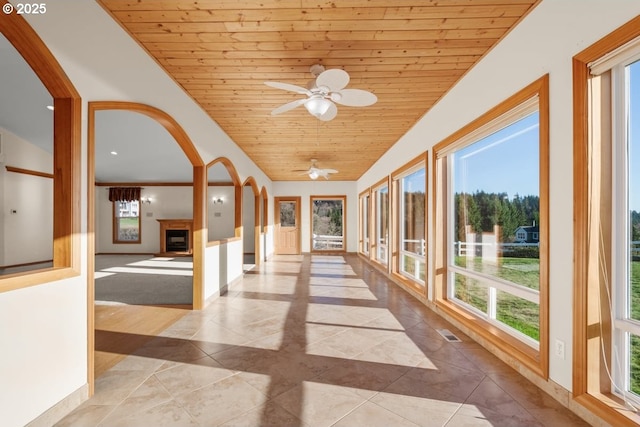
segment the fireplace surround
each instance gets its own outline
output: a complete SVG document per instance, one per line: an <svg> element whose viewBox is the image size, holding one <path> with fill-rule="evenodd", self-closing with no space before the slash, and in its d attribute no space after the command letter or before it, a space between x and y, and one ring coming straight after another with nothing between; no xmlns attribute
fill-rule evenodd
<svg viewBox="0 0 640 427"><path fill-rule="evenodd" d="M157 219L160 224L160 252L156 255L163 256L188 256L192 255L193 249L192 237L193 219Z"/></svg>

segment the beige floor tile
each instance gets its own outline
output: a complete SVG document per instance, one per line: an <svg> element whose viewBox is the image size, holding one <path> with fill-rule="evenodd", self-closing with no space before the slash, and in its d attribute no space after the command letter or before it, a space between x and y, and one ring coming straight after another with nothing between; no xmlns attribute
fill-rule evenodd
<svg viewBox="0 0 640 427"><path fill-rule="evenodd" d="M580 419L447 322L355 256L279 256L253 270L202 311L187 314L96 380L96 394L57 424L61 426L285 426L422 426L426 427L487 426L587 426ZM462 343L447 343L435 330L446 327L462 339Z"/></svg>
<svg viewBox="0 0 640 427"><path fill-rule="evenodd" d="M179 404L174 401L169 401L142 412L134 414L116 421L105 420L99 427L147 427L151 426L158 427L192 427L205 426L208 424L198 424Z"/></svg>
<svg viewBox="0 0 640 427"><path fill-rule="evenodd" d="M155 373L155 376L170 393L173 397L192 391L236 374L236 371L225 369L218 362L208 357L188 363L173 363L173 365Z"/></svg>
<svg viewBox="0 0 640 427"><path fill-rule="evenodd" d="M311 426L330 426L366 401L350 388L326 384L322 384L311 382L305 382L305 383L275 398L275 401L289 412L301 419Z"/></svg>
<svg viewBox="0 0 640 427"><path fill-rule="evenodd" d="M116 406L89 404L85 403L76 409L56 424L55 427L65 427L88 426L98 426L99 424Z"/></svg>
<svg viewBox="0 0 640 427"><path fill-rule="evenodd" d="M471 406L483 412L495 415L499 414L506 417L513 417L518 419L534 421L532 415L510 395L489 378L486 376L465 402L465 407Z"/></svg>
<svg viewBox="0 0 640 427"><path fill-rule="evenodd" d="M219 427L246 427L250 426L273 427L304 427L308 426L307 424L287 411L279 405L272 401L268 401L267 403L245 413L236 418L224 423Z"/></svg>
<svg viewBox="0 0 640 427"><path fill-rule="evenodd" d="M407 372L410 368L402 366L386 364L366 362L355 360L341 360L335 366L312 380L316 382L336 385L351 388L356 393L362 397L368 399L391 384Z"/></svg>
<svg viewBox="0 0 640 427"><path fill-rule="evenodd" d="M250 410L266 402L266 396L249 385L236 375L222 380L199 389L179 396L175 400L198 422L204 426L216 426L237 417Z"/></svg>
<svg viewBox="0 0 640 427"><path fill-rule="evenodd" d="M484 378L484 374L474 370L468 370L440 361L436 363L426 361L411 369L403 376L383 391L410 396L445 400L462 403L467 399Z"/></svg>
<svg viewBox="0 0 640 427"><path fill-rule="evenodd" d="M118 405L127 398L130 393L141 385L152 374L144 371L135 371L113 370L113 369L106 372L95 381L95 392L91 399L91 403L95 405Z"/></svg>
<svg viewBox="0 0 640 427"><path fill-rule="evenodd" d="M351 427L356 426L379 427L418 427L418 425L402 417L375 404L367 402L360 406L333 425L335 427Z"/></svg>
<svg viewBox="0 0 640 427"><path fill-rule="evenodd" d="M545 426L536 420L530 414L521 414L517 415L500 413L484 407L480 408L469 404L464 404L453 416L446 425L446 427L469 427L482 426L493 427L497 426L506 427L552 427L550 426Z"/></svg>
<svg viewBox="0 0 640 427"><path fill-rule="evenodd" d="M171 400L172 396L162 385L154 376L149 378L134 391L107 416L102 424L109 424L123 418L130 417L138 413L146 411L151 408L167 402Z"/></svg>
<svg viewBox="0 0 640 427"><path fill-rule="evenodd" d="M444 399L407 396L406 395L383 392L373 397L370 401L422 427L439 427L444 426L457 410L461 407L461 403Z"/></svg>

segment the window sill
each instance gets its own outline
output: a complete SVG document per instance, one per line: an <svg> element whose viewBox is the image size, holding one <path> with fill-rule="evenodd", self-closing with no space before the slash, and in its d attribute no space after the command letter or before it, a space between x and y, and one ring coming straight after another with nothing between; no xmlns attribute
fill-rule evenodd
<svg viewBox="0 0 640 427"><path fill-rule="evenodd" d="M595 394L585 394L574 397L572 403L588 411L594 416L612 425L623 427L627 426L632 427L640 425L640 415L631 411L625 407L621 399L614 395L601 393ZM587 420L596 425L595 421Z"/></svg>
<svg viewBox="0 0 640 427"><path fill-rule="evenodd" d="M547 363L543 363L540 352L532 348L506 332L488 322L471 312L466 310L447 300L440 299L435 302L438 309L452 318L470 331L473 339L480 342L484 342L502 352L505 356L513 358L537 375L546 380L548 376L548 372ZM510 363L502 358L506 363Z"/></svg>

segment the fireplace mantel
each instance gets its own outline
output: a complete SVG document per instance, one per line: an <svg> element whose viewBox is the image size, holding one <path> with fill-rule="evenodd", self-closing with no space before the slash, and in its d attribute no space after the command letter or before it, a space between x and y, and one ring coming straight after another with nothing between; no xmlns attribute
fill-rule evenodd
<svg viewBox="0 0 640 427"><path fill-rule="evenodd" d="M193 219L156 219L160 224L160 251L156 256L188 256L192 255L193 249ZM187 240L185 250L176 251L176 250L167 250L167 231L186 231Z"/></svg>

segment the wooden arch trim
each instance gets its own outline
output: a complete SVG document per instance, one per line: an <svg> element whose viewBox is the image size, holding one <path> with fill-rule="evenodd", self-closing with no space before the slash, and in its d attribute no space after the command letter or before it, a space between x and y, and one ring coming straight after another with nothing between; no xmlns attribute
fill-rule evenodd
<svg viewBox="0 0 640 427"><path fill-rule="evenodd" d="M171 134L183 151L193 166L204 166L203 160L189 137L182 127L178 124L176 120L167 113L155 107L139 103L120 101L98 101L89 103L89 110L91 117L95 111L112 110L121 110L140 113L153 119L159 123Z"/></svg>
<svg viewBox="0 0 640 427"><path fill-rule="evenodd" d="M212 166L218 163L222 163L227 170L234 186L241 186L241 182L238 174L236 169L231 160L225 157L219 157L210 162L206 165L207 169Z"/></svg>
<svg viewBox="0 0 640 427"><path fill-rule="evenodd" d="M257 184L255 180L252 176L250 176L244 181L243 186L243 187L250 186L252 189L255 196L259 196L260 195L260 191Z"/></svg>
<svg viewBox="0 0 640 427"><path fill-rule="evenodd" d="M20 53L42 82L53 98L81 98L70 80L56 59L29 24L19 15L14 13L12 14L0 14L0 31L7 39Z"/></svg>
<svg viewBox="0 0 640 427"><path fill-rule="evenodd" d="M67 75L44 43L22 16L15 14L0 14L0 31L19 53L36 75L52 97L54 102L53 169L54 185L53 192L54 207L53 230L53 268L37 272L18 273L0 279L0 292L37 285L78 275L80 262L79 254L80 240L80 196L81 98Z"/></svg>

